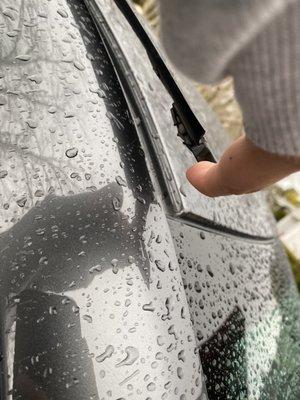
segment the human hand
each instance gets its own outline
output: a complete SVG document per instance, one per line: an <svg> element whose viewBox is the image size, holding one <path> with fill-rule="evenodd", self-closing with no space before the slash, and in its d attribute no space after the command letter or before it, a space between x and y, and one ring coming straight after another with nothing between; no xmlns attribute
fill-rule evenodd
<svg viewBox="0 0 300 400"><path fill-rule="evenodd" d="M300 157L284 156L270 153L254 145L246 136L242 136L233 143L224 153L218 163L213 163L205 161L196 164L187 170L186 174L189 181L196 189L207 196L212 197L247 194L258 191L278 181L291 174L300 170Z"/></svg>

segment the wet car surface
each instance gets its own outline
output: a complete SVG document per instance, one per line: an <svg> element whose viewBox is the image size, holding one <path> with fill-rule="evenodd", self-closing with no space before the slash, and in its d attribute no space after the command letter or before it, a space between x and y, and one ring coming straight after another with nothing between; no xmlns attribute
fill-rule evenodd
<svg viewBox="0 0 300 400"><path fill-rule="evenodd" d="M50 0L8 1L1 2L0 116L1 120L0 165L0 258L1 342L0 347L1 399L35 400L62 399L148 399L270 399L273 394L281 393L283 399L298 399L299 343L297 293L286 259L278 242L264 200L258 196L212 200L195 193L183 180L185 165L192 162L191 156L176 136L169 110L170 101L124 22L111 1ZM218 153L217 127L204 103L202 113L206 118L211 145ZM101 24L105 35L109 26L113 32L116 44L105 37L106 48L101 35ZM114 68L108 52L114 53L120 65ZM130 86L125 90L125 69Z"/></svg>

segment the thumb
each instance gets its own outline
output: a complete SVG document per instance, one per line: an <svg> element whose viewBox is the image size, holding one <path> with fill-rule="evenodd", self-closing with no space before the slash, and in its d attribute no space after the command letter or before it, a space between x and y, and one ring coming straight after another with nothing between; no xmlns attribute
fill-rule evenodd
<svg viewBox="0 0 300 400"><path fill-rule="evenodd" d="M227 194L225 189L223 187L222 182L220 182L220 178L218 164L205 161L196 164L187 170L186 174L187 178L192 185L199 191L205 195L211 197L215 197Z"/></svg>

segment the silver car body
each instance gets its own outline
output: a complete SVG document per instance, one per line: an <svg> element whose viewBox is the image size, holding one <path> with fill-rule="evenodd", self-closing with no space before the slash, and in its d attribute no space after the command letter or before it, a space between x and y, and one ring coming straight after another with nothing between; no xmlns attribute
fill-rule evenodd
<svg viewBox="0 0 300 400"><path fill-rule="evenodd" d="M145 50L112 0L2 0L0 7L0 116L1 126L0 149L0 297L1 303L0 368L0 399L41 400L203 399L269 399L274 388L291 400L298 394L299 342L296 336L298 320L297 292L285 255L276 237L273 220L262 195L210 199L196 192L185 180L185 169L195 161L177 136L170 112L172 101L152 69ZM213 152L219 155L227 144L222 128L213 113L191 84L174 72L195 112L207 130L207 140ZM285 351L290 361L288 366L278 361L278 354Z"/></svg>

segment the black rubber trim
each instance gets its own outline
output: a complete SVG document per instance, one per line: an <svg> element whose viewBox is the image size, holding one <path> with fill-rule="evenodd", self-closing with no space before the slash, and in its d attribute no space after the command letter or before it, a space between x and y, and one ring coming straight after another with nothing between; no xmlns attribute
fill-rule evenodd
<svg viewBox="0 0 300 400"><path fill-rule="evenodd" d="M237 239L237 240L246 241L259 244L272 244L278 240L275 236L265 237L254 235L249 234L220 225L216 224L210 220L206 219L207 218L190 219L188 217L175 217L171 215L167 214L167 219L175 221L179 223L203 230L214 234Z"/></svg>

